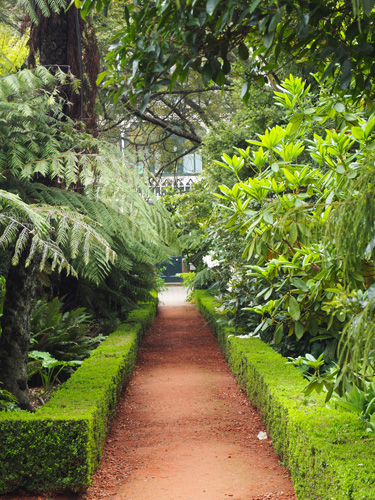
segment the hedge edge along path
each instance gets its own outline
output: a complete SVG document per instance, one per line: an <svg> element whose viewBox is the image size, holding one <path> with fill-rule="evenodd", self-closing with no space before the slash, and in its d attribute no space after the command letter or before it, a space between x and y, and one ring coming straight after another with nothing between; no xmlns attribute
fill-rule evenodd
<svg viewBox="0 0 375 500"><path fill-rule="evenodd" d="M292 366L285 364L287 360L259 339L242 339L234 336L234 331L223 323L216 320L220 317L214 307L214 298L205 291L199 289L195 295L197 308L209 323L228 362L240 385L246 392L251 403L257 407L266 425L275 449L290 472L298 500L375 500L375 441L369 438L364 426L355 414L326 407L323 396L316 395L305 398L302 392L306 382L299 371Z"/></svg>
<svg viewBox="0 0 375 500"><path fill-rule="evenodd" d="M147 327L152 323L156 310L156 303L142 303L139 309L133 310L125 323L121 324L90 356L61 388L52 397L50 401L35 413L18 412L12 413L0 412L0 493L10 492L18 488L36 492L80 491L88 487L93 473L99 462L108 426L108 422L114 414L117 397L131 376L136 360L139 340Z"/></svg>

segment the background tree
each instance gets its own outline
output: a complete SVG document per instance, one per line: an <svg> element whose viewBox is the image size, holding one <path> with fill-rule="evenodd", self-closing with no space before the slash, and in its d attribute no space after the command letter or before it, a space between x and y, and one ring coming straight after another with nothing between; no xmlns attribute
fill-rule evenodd
<svg viewBox="0 0 375 500"><path fill-rule="evenodd" d="M185 0L177 2L124 2L124 24L108 57L109 67L104 76L108 84L115 87L117 92L128 96L133 100L142 99L142 106L146 106L150 95L162 85L172 89L179 78L182 82L186 79L190 69L200 72L205 86L212 81L222 87L231 69L231 52L236 48L241 59L251 61L253 70L250 78L263 78L264 73L273 84L278 82L277 70L281 53L288 54L290 58L318 65L324 78L330 74L334 76L333 84L348 89L354 73L356 90L360 92L365 88L371 91L375 69L373 58L374 46L374 26L375 14L372 3L359 0L353 3L349 0L305 3L297 0L287 0L277 3L257 0L242 2L219 0L200 0L194 3ZM101 10L111 4L111 0L75 0L74 4L81 9L84 16L94 9ZM243 85L243 97L247 98L247 85Z"/></svg>

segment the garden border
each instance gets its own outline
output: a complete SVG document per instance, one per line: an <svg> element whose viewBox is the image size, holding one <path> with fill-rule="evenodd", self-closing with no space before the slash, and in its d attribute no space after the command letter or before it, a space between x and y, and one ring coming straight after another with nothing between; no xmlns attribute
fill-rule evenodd
<svg viewBox="0 0 375 500"><path fill-rule="evenodd" d="M298 500L375 500L375 465L374 440L369 438L364 426L355 414L330 408L325 405L323 396L316 394L305 398L302 391L306 384L301 373L294 367L286 364L286 359L276 352L268 345L256 338L243 339L234 335L234 330L223 323L223 317L216 312L213 297L205 290L196 290L195 295L197 308L210 325L227 360L240 385L246 393L251 403L257 407L271 437L275 449L290 472Z"/></svg>
<svg viewBox="0 0 375 500"><path fill-rule="evenodd" d="M88 487L93 473L99 462L109 423L114 414L118 395L129 380L135 365L139 342L146 329L152 322L156 313L157 298L154 302L141 303L139 308L132 311L125 322L118 327L82 364L71 377L52 397L48 403L34 413L18 412L0 413L0 494L13 491L19 488L35 492L81 491Z"/></svg>

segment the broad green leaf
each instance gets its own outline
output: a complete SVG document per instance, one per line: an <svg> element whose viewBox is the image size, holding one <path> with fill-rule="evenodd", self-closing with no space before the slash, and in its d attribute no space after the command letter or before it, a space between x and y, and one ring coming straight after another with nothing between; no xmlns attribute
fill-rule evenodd
<svg viewBox="0 0 375 500"><path fill-rule="evenodd" d="M375 298L375 284L374 284L370 286L367 292L367 296L369 300L371 300Z"/></svg>
<svg viewBox="0 0 375 500"><path fill-rule="evenodd" d="M213 77L213 70L211 64L208 62L206 62L202 70L202 79L205 86L208 86Z"/></svg>
<svg viewBox="0 0 375 500"><path fill-rule="evenodd" d="M288 311L292 318L296 321L298 321L300 317L301 313L300 311L300 307L296 299L292 296L289 297L289 302Z"/></svg>
<svg viewBox="0 0 375 500"><path fill-rule="evenodd" d="M140 109L140 113L143 114L146 109L149 102L149 100L151 96L151 92L149 91L147 92L146 92L143 98L143 100Z"/></svg>
<svg viewBox="0 0 375 500"><path fill-rule="evenodd" d="M263 220L268 224L272 225L274 223L274 219L273 214L267 211L266 210L263 214Z"/></svg>
<svg viewBox="0 0 375 500"><path fill-rule="evenodd" d="M220 69L219 69L216 76L215 81L216 82L218 86L222 87L224 85L225 81L225 76L224 72Z"/></svg>
<svg viewBox="0 0 375 500"><path fill-rule="evenodd" d="M220 0L207 0L206 7L206 12L211 16L214 12Z"/></svg>
<svg viewBox="0 0 375 500"><path fill-rule="evenodd" d="M308 288L306 284L301 278L295 277L291 279L291 283L297 288L303 292L308 292Z"/></svg>
<svg viewBox="0 0 375 500"><path fill-rule="evenodd" d="M240 59L244 60L245 61L248 59L249 55L249 51L247 47L244 43L241 43L238 48L238 52Z"/></svg>
<svg viewBox="0 0 375 500"><path fill-rule="evenodd" d="M304 331L304 327L300 322L296 322L295 325L295 333L297 340L300 340L302 338Z"/></svg>
<svg viewBox="0 0 375 500"><path fill-rule="evenodd" d="M241 99L243 99L246 103L247 101L249 96L248 89L248 82L245 82L242 87L241 94Z"/></svg>
<svg viewBox="0 0 375 500"><path fill-rule="evenodd" d="M342 103L337 103L334 105L334 109L338 112L341 113L345 112L345 108L346 109L344 104Z"/></svg>
<svg viewBox="0 0 375 500"><path fill-rule="evenodd" d="M357 120L357 116L355 114L351 113L347 113L344 115L344 119L347 121L352 122L356 122Z"/></svg>
<svg viewBox="0 0 375 500"><path fill-rule="evenodd" d="M365 133L364 131L361 127L355 126L351 128L351 132L353 136L357 139L361 141L365 139Z"/></svg>
<svg viewBox="0 0 375 500"><path fill-rule="evenodd" d="M253 13L258 6L260 4L261 0L254 0L251 4L250 11L251 15Z"/></svg>
<svg viewBox="0 0 375 500"><path fill-rule="evenodd" d="M280 343L283 338L283 325L281 324L276 328L274 336L274 342L276 346L280 344Z"/></svg>
<svg viewBox="0 0 375 500"><path fill-rule="evenodd" d="M293 174L288 170L284 168L283 171L286 178L290 183L295 184L296 180L297 180Z"/></svg>
<svg viewBox="0 0 375 500"><path fill-rule="evenodd" d="M292 222L290 226L289 232L290 242L292 244L294 244L296 242L298 234L297 227L297 226L295 222Z"/></svg>
<svg viewBox="0 0 375 500"><path fill-rule="evenodd" d="M340 85L342 89L345 89L349 87L352 77L352 64L350 59L346 59L342 65L341 68L342 74L340 80Z"/></svg>
<svg viewBox="0 0 375 500"><path fill-rule="evenodd" d="M344 312L339 312L338 314L337 312L337 317L340 322L344 322L346 318L346 313Z"/></svg>
<svg viewBox="0 0 375 500"><path fill-rule="evenodd" d="M103 71L105 72L101 72L98 76L96 81L96 85L98 85L99 87L100 84L110 72L108 71Z"/></svg>
<svg viewBox="0 0 375 500"><path fill-rule="evenodd" d="M271 31L266 33L263 38L263 43L264 45L267 49L271 47L274 39L275 31Z"/></svg>
<svg viewBox="0 0 375 500"><path fill-rule="evenodd" d="M298 122L299 124L303 120L304 114L305 113L300 112L295 114L290 118L289 122L292 123Z"/></svg>
<svg viewBox="0 0 375 500"><path fill-rule="evenodd" d="M272 295L273 289L271 286L266 292L264 296L264 300L268 300L271 295Z"/></svg>
<svg viewBox="0 0 375 500"><path fill-rule="evenodd" d="M269 27L269 31L271 31L275 30L281 19L284 12L286 6L284 4L284 6L280 8L272 18Z"/></svg>

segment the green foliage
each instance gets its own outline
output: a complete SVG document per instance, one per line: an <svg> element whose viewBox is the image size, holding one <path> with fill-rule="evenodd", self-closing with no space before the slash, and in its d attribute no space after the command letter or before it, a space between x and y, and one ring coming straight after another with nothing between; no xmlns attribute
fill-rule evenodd
<svg viewBox="0 0 375 500"><path fill-rule="evenodd" d="M0 413L0 445L4 458L0 467L0 492L5 493L21 488L34 492L82 491L88 487L93 473L99 462L101 453L109 423L115 411L117 398L124 384L128 382L135 364L138 342L146 328L152 321L155 314L156 304L152 302L141 306L130 315L129 322L123 324L104 341L59 390L55 392L49 402L33 414L26 412L8 413Z"/></svg>
<svg viewBox="0 0 375 500"><path fill-rule="evenodd" d="M219 184L230 184L236 181L230 171L224 171L216 166L213 162L220 159L223 153L232 156L238 148L246 149L248 139L256 139L258 133L264 132L268 128L284 123L284 112L275 104L273 91L268 87L261 87L253 82L249 88L250 99L245 104L239 96L240 92L239 86L243 84L246 79L246 75L233 79L233 89L230 94L230 98L225 96L227 101L229 98L231 111L225 120L221 120L212 124L207 134L203 139L202 151L205 162L204 175L210 186L212 191L216 191ZM254 174L253 169L248 165L240 175L245 178Z"/></svg>
<svg viewBox="0 0 375 500"><path fill-rule="evenodd" d="M194 272L183 272L185 273L180 273L175 275L183 279L183 286L188 289L188 294L185 300L191 302L194 298L194 285L196 273Z"/></svg>
<svg viewBox="0 0 375 500"><path fill-rule="evenodd" d="M56 91L49 92L41 89L52 88L59 83L66 83L66 75L60 74L55 78L44 68L40 67L33 71L25 70L13 75L0 77L0 136L1 140L0 169L1 174L0 189L1 208L0 223L2 231L0 237L0 246L13 248L12 264L16 265L22 252L27 248L28 254L26 265L37 255L40 260L40 269L45 268L48 260L53 269L77 273L63 253L67 248L72 259L76 258L85 266L90 262L95 274L91 277L95 281L115 259L115 254L109 244L98 231L98 223L76 211L71 211L64 206L54 207L48 203L34 205L35 200L21 200L18 190L12 194L9 184L20 178L24 184L36 179L49 178L49 183L64 183L68 187L79 181L79 175L90 156L81 153L89 146L90 138L74 129L73 123L62 115L62 101Z"/></svg>
<svg viewBox="0 0 375 500"><path fill-rule="evenodd" d="M70 366L70 367L75 366L76 367L81 364L81 361L73 360L75 361L60 361L56 359L47 352L33 350L29 352L29 358L40 361L37 371L41 378L44 391L45 394L48 394L52 391L53 387L57 380L59 375L64 368Z"/></svg>
<svg viewBox="0 0 375 500"><path fill-rule="evenodd" d="M180 252L186 257L186 261L193 264L197 267L200 265L202 257L208 250L206 243L207 238L205 228L209 223L213 216L213 205L214 197L207 191L207 184L204 178L202 180L194 183L189 192L185 193L178 192L166 193L161 199L161 201L171 215L177 230L178 240L180 248Z"/></svg>
<svg viewBox="0 0 375 500"><path fill-rule="evenodd" d="M90 334L90 327L92 320L92 316L86 313L84 308L79 308L63 312L64 302L56 297L49 302L47 296L44 296L37 300L33 309L30 320L31 340L32 348L36 347L38 351L45 351L55 358L60 361L82 360L89 355L94 348L105 338L101 335L95 336Z"/></svg>
<svg viewBox="0 0 375 500"><path fill-rule="evenodd" d="M312 356L319 357L324 351L324 361L337 361L344 372L348 370L353 373L368 359L374 347L372 328L369 321L372 309L372 301L362 301L360 310L346 307L336 298L341 294L345 297L360 293L361 289L371 284L373 224L371 201L366 202L368 217L366 226L351 218L353 230L347 232L348 218L344 218L349 211L363 210L363 198L373 200L368 163L372 148L371 132L375 125L372 115L366 116L362 107L341 95L328 95L323 91L320 97L312 97L300 78L290 76L276 94L276 101L288 111L289 123L284 127L277 126L258 135L258 140L249 140L250 146L231 157L224 154L219 165L231 171L238 181L232 189L222 184L219 199L224 201L222 207L228 215L213 229L212 248L221 265L215 270L218 287L224 295L223 304L227 311L235 311L240 307L252 317L259 315L258 325L252 333L266 338L283 352L300 354L312 351ZM235 232L242 237L242 259L238 264L245 276L230 281L230 263L240 248L228 245ZM242 181L240 174L246 163L259 172L257 176ZM310 154L309 162L299 162L305 150ZM357 186L365 187L363 178L367 181L365 198ZM248 304L244 308L239 300L245 293ZM233 298L233 286L237 280L239 285ZM249 318L247 328L253 322ZM309 140L310 130L314 135Z"/></svg>
<svg viewBox="0 0 375 500"><path fill-rule="evenodd" d="M2 25L0 22L0 74L17 71L23 64L28 54L28 50L27 45L28 35L19 36L15 29L13 29L8 25Z"/></svg>
<svg viewBox="0 0 375 500"><path fill-rule="evenodd" d="M156 268L155 273L156 286L155 291L159 293L168 289L163 278L162 277L163 272L165 271L166 267L162 266L164 267L160 267Z"/></svg>
<svg viewBox="0 0 375 500"><path fill-rule="evenodd" d="M39 8L41 11L43 16L49 17L51 12L59 12L67 8L67 1L65 0L19 0L21 5L23 6L33 22L36 23L38 22L38 18L36 14L36 8Z"/></svg>
<svg viewBox="0 0 375 500"><path fill-rule="evenodd" d="M2 276L0 276L0 319L3 315L3 309L5 297L6 289L6 281L4 277ZM1 325L0 327L0 336L1 334Z"/></svg>
<svg viewBox="0 0 375 500"><path fill-rule="evenodd" d="M256 405L266 425L274 447L290 472L297 498L303 500L325 500L333 498L339 500L370 500L374 498L375 484L375 477L373 465L373 440L367 440L365 425L359 424L356 416L346 411L326 407L323 396L318 394L310 395L308 399L304 397L303 391L305 384L301 373L293 367L287 366L286 360L259 339L245 339L236 337L233 329L220 322L214 306L215 299L204 291L196 291L196 305L211 326L237 379L246 392L251 403Z"/></svg>
<svg viewBox="0 0 375 500"><path fill-rule="evenodd" d="M285 53L291 58L318 66L323 79L332 75L332 85L344 89L349 88L354 74L357 93L372 88L375 15L372 2L361 0L354 2L328 0L325 4L314 2L308 5L298 0L285 0L278 2L253 0L241 3L223 0L213 1L199 0L192 3L188 0L167 3L157 0L151 4L144 0L131 5L124 1L125 25L117 31L114 46L108 57L109 68L101 74L100 81L105 80L105 85L112 87L116 99L124 93L132 102L139 100L141 112L147 106L151 93L165 87L172 89L177 81L185 81L191 68L200 73L203 83L207 86L213 81L220 86L225 86L232 69L234 50L238 59L251 62L252 76L261 82L266 74L271 81ZM81 9L84 17L94 8L99 12L111 5L112 0L75 0L74 4ZM249 85L246 81L241 92L245 99L249 98Z"/></svg>
<svg viewBox="0 0 375 500"><path fill-rule="evenodd" d="M17 264L22 251L28 249L27 265L35 256L41 256L40 269L50 266L60 271L64 268L75 275L79 274L98 284L108 275L117 257L117 264L120 268L130 270L134 262L157 262L165 259L173 245L173 234L166 220L166 211L156 204L152 206L146 202L147 189L138 177L127 169L119 152L113 147L95 139L81 131L75 130L75 124L62 113L63 101L57 90L47 91L62 83L67 84L68 76L59 72L55 78L44 68L39 67L33 71L26 70L0 79L0 134L2 145L0 159L0 171L3 175L0 181L0 197L2 201L0 245L12 247L14 251L12 264ZM78 184L85 184L85 198L74 190L68 189ZM85 152L91 150L98 152L93 154ZM109 202L104 204L98 198ZM108 206L111 200L113 207Z"/></svg>

